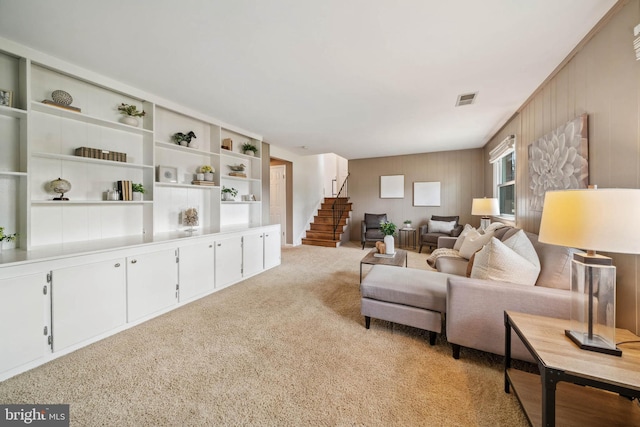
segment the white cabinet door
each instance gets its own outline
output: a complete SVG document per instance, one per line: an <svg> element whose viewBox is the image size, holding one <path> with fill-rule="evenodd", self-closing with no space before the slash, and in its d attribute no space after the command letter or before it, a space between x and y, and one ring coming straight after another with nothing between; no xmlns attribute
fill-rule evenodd
<svg viewBox="0 0 640 427"><path fill-rule="evenodd" d="M179 247L179 300L182 302L190 299L194 297L214 290L215 279L214 272L214 244L213 239L195 244Z"/></svg>
<svg viewBox="0 0 640 427"><path fill-rule="evenodd" d="M264 241L263 232L261 231L256 233L245 234L243 237L243 276L247 277L262 271L264 263L263 259L264 255Z"/></svg>
<svg viewBox="0 0 640 427"><path fill-rule="evenodd" d="M52 320L53 350L58 351L96 336L123 325L126 321L126 299L125 258L120 258L107 261L53 270L51 291L52 305Z"/></svg>
<svg viewBox="0 0 640 427"><path fill-rule="evenodd" d="M127 257L127 300L128 304L127 317L128 322L134 321L177 303L178 272L176 252L173 248L150 253Z"/></svg>
<svg viewBox="0 0 640 427"><path fill-rule="evenodd" d="M279 228L277 229L272 229L265 231L264 238L264 269L268 269L275 266L280 265L281 261L281 239L279 234Z"/></svg>
<svg viewBox="0 0 640 427"><path fill-rule="evenodd" d="M47 337L44 332L44 327L49 324L46 319L46 304L49 296L44 294L43 289L47 284L45 273L0 280L0 372L4 372L45 356Z"/></svg>
<svg viewBox="0 0 640 427"><path fill-rule="evenodd" d="M241 236L230 237L216 240L215 247L215 286L217 289L225 287L242 279L242 240Z"/></svg>

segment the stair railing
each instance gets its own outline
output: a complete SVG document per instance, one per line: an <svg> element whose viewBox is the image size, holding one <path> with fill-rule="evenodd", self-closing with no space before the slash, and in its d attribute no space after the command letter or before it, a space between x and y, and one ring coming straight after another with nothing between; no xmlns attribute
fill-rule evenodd
<svg viewBox="0 0 640 427"><path fill-rule="evenodd" d="M332 213L333 236L333 240L336 241L336 233L348 204L348 179L351 173L348 173L331 207Z"/></svg>

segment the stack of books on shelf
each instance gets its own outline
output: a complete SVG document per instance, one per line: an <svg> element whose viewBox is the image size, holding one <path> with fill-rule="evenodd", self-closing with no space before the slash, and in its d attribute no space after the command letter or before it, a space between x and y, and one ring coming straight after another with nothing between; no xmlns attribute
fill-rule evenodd
<svg viewBox="0 0 640 427"><path fill-rule="evenodd" d="M108 160L122 162L126 162L127 154L113 151L106 150L87 147L80 147L75 149L75 155L78 156L91 158L104 160Z"/></svg>
<svg viewBox="0 0 640 427"><path fill-rule="evenodd" d="M238 177L242 177L246 178L248 176L245 173L241 172L230 172L229 175L231 176Z"/></svg>
<svg viewBox="0 0 640 427"><path fill-rule="evenodd" d="M121 180L116 182L117 186L117 190L119 191L120 196L120 200L126 201L130 201L133 200L132 191L132 182L127 180Z"/></svg>
<svg viewBox="0 0 640 427"><path fill-rule="evenodd" d="M194 185L210 186L214 186L216 185L215 182L211 181L193 180L192 183Z"/></svg>

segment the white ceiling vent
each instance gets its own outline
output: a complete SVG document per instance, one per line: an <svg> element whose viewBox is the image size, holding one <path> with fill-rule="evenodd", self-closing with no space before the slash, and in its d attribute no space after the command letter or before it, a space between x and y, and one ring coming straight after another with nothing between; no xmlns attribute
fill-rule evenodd
<svg viewBox="0 0 640 427"><path fill-rule="evenodd" d="M474 103L477 96L477 92L474 93L466 94L459 95L457 99L456 106L460 106L469 105Z"/></svg>

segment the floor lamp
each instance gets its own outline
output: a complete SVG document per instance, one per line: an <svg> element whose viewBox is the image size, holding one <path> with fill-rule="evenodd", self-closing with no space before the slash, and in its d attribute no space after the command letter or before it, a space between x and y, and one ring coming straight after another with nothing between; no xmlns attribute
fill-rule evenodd
<svg viewBox="0 0 640 427"><path fill-rule="evenodd" d="M480 229L485 230L489 226L491 221L490 216L495 215L499 215L499 204L497 198L474 198L472 204L472 215L477 216L482 216L481 220Z"/></svg>
<svg viewBox="0 0 640 427"><path fill-rule="evenodd" d="M565 331L566 335L582 349L620 356L622 352L616 347L615 332L616 269L611 258L596 253L596 250L619 253L640 254L640 223L636 218L640 210L640 189L588 189L582 190L551 191L546 193L540 228L539 242L576 248L587 251L575 253L571 264L571 305L570 330ZM628 215L631 220L624 220Z"/></svg>

